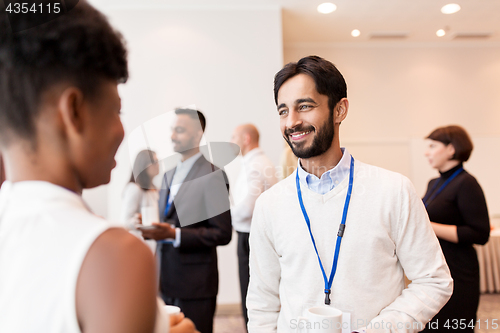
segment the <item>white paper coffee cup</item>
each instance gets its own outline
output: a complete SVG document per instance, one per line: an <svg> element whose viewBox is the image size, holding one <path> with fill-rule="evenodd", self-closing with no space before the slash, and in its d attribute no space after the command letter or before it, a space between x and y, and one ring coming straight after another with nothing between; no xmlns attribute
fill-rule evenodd
<svg viewBox="0 0 500 333"><path fill-rule="evenodd" d="M165 305L164 308L166 312L170 315L174 315L180 313L181 309L179 307L170 305Z"/></svg>
<svg viewBox="0 0 500 333"><path fill-rule="evenodd" d="M151 206L141 207L142 222L143 226L151 226L153 222L158 222L158 213L155 207Z"/></svg>

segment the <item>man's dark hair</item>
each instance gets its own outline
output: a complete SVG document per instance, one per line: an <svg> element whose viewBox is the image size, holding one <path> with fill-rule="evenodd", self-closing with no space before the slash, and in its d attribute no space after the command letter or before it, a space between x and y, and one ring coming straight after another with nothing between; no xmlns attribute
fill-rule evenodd
<svg viewBox="0 0 500 333"><path fill-rule="evenodd" d="M179 115L180 114L184 114L188 115L193 119L199 119L199 120L203 133L205 130L206 125L206 121L205 117L202 112L198 110L190 109L179 108L175 110L175 114Z"/></svg>
<svg viewBox="0 0 500 333"><path fill-rule="evenodd" d="M441 142L446 145L452 144L455 150L455 153L452 159L464 162L468 160L470 156L473 149L473 144L469 136L466 131L462 127L455 125L451 125L449 126L441 127L434 130L427 138L432 140Z"/></svg>
<svg viewBox="0 0 500 333"><path fill-rule="evenodd" d="M12 34L6 15L0 14L0 143L7 145L15 137L27 139L33 143L36 136L35 122L39 114L42 94L57 84L66 82L82 90L85 98L98 96L100 84L103 79L114 80L121 84L128 79L127 54L122 36L111 27L104 15L84 1L79 1L75 8L53 20L30 29ZM23 25L22 20L29 20L20 16L16 24Z"/></svg>
<svg viewBox="0 0 500 333"><path fill-rule="evenodd" d="M293 77L299 74L305 74L310 76L314 80L318 93L328 96L328 104L329 108L332 113L336 104L343 98L347 98L347 85L342 75L332 63L318 56L309 56L301 59L296 63L289 63L275 75L274 82L274 95L276 106L278 103L278 92L284 82Z"/></svg>

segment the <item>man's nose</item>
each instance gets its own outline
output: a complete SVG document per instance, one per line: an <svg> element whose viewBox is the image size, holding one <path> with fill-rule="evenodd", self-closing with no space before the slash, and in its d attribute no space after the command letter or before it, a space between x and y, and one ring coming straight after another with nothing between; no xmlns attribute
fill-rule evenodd
<svg viewBox="0 0 500 333"><path fill-rule="evenodd" d="M287 128L293 128L303 123L302 122L302 121L299 113L293 110L290 110L287 119L287 125L286 123Z"/></svg>

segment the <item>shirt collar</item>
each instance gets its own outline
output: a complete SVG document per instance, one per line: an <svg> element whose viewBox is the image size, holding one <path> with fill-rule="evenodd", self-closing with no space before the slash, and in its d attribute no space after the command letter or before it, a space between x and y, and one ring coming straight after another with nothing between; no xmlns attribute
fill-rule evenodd
<svg viewBox="0 0 500 333"><path fill-rule="evenodd" d="M177 165L177 170L181 169L185 169L190 170L194 164L202 155L201 151L200 153L199 151L198 153L190 157L184 161L179 161Z"/></svg>
<svg viewBox="0 0 500 333"><path fill-rule="evenodd" d="M305 171L302 167L299 158L298 163L297 171L299 176L299 180L305 185L309 187L311 183L319 182L326 177L330 178L332 182L332 188L343 180L349 174L350 168L350 160L351 156L346 148L341 148L343 155L341 159L337 165L331 169L323 173L320 179L316 176Z"/></svg>
<svg viewBox="0 0 500 333"><path fill-rule="evenodd" d="M248 162L250 160L255 156L263 152L262 151L260 147L257 147L248 152L243 156L243 160L244 162Z"/></svg>
<svg viewBox="0 0 500 333"><path fill-rule="evenodd" d="M447 171L443 172L439 172L441 176L441 178L446 179L447 179L458 170L458 169L463 168L463 163L459 163L458 165Z"/></svg>

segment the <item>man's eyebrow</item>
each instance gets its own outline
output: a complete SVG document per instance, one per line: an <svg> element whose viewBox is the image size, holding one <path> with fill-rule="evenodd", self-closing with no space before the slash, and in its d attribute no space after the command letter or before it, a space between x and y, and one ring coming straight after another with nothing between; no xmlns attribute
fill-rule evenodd
<svg viewBox="0 0 500 333"><path fill-rule="evenodd" d="M300 98L302 99L298 99L293 103L296 105L298 105L302 103L312 103L316 105L317 105L316 101L315 101L311 98ZM283 103L279 105L278 105L277 109L285 108L287 104Z"/></svg>
<svg viewBox="0 0 500 333"><path fill-rule="evenodd" d="M299 99L295 101L296 106L298 104L305 103L309 103L318 104L311 98L301 98L303 99Z"/></svg>

